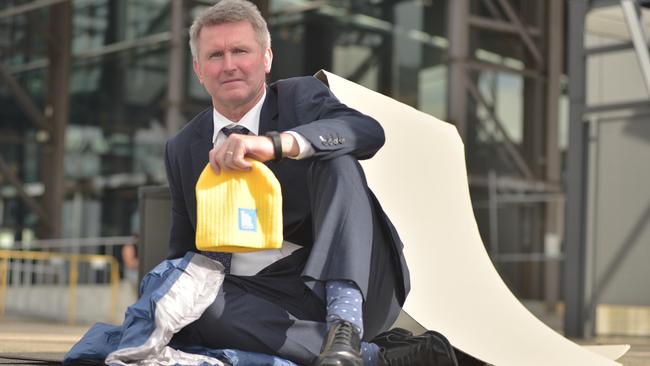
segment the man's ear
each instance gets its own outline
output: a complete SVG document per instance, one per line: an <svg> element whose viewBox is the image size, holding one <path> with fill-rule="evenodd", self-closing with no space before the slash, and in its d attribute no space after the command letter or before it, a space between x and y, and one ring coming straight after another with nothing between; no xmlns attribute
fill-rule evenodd
<svg viewBox="0 0 650 366"><path fill-rule="evenodd" d="M267 48L265 51L264 56L264 60L265 72L266 74L270 73L272 64L273 56L271 48Z"/></svg>
<svg viewBox="0 0 650 366"><path fill-rule="evenodd" d="M198 62L196 59L193 59L193 69L200 83L203 84L203 80Z"/></svg>

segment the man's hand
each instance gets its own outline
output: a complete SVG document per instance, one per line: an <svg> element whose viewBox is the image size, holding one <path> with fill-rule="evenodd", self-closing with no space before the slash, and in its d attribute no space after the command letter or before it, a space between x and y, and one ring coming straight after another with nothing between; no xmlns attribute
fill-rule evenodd
<svg viewBox="0 0 650 366"><path fill-rule="evenodd" d="M251 158L261 162L265 162L274 158L274 149L272 141L269 137L263 136L256 136L236 134L232 134L217 148L213 148L209 153L209 162L214 172L218 174L223 168L227 171L245 171L250 170L252 164L243 158ZM292 157L298 155L299 151L298 143L292 135L285 133L281 133L283 157Z"/></svg>

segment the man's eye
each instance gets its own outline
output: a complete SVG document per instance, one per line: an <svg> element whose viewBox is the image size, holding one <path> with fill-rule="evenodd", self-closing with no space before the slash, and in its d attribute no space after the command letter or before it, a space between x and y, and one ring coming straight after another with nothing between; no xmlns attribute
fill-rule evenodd
<svg viewBox="0 0 650 366"><path fill-rule="evenodd" d="M232 51L234 52L233 53L239 54L246 53L247 51L243 49L236 49Z"/></svg>
<svg viewBox="0 0 650 366"><path fill-rule="evenodd" d="M215 52L211 54L210 53L210 58L219 58L223 56L223 53L221 52Z"/></svg>

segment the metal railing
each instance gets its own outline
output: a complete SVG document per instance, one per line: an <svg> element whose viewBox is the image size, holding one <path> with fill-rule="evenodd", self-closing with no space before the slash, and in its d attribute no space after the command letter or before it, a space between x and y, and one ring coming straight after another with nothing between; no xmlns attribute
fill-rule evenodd
<svg viewBox="0 0 650 366"><path fill-rule="evenodd" d="M35 265L42 265L47 262L52 263L68 263L67 278L62 272L56 276L60 282L62 278L68 287L68 306L67 313L68 323L72 324L76 323L77 301L77 293L79 282L79 269L80 263L110 265L109 285L111 294L110 299L110 317L116 323L118 319L118 295L120 278L119 273L119 264L115 257L109 255L29 251L19 250L0 250L0 317L4 316L9 282L12 277L12 283L19 282L30 284L35 280L32 274L32 269Z"/></svg>

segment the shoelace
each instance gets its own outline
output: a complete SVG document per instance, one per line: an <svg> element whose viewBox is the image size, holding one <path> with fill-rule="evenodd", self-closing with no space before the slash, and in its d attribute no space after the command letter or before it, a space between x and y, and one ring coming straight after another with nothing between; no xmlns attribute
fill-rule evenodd
<svg viewBox="0 0 650 366"><path fill-rule="evenodd" d="M345 322L344 323L340 325L337 329L335 334L333 343L337 344L349 344L351 341L353 333L353 329L351 325L349 323Z"/></svg>

